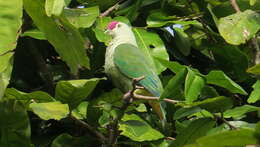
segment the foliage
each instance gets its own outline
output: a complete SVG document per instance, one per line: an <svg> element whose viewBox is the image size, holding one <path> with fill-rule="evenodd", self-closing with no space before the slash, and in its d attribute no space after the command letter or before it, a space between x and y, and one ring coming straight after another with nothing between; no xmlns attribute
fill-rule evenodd
<svg viewBox="0 0 260 147"><path fill-rule="evenodd" d="M228 0L184 0L178 1L172 0L37 0L12 0L8 1L0 1L0 135L0 146L22 146L26 147L47 146L57 147L96 146L138 146L207 147L241 146L259 144L260 132L260 81L259 77L260 71L259 31L260 27L260 1L254 0L236 0L232 2ZM136 38L138 46L151 65L157 72L163 84L164 90L159 100L164 101L162 106L167 118L167 122L161 122L151 109L146 100L136 100L128 104L123 97L123 93L118 90L106 76L103 68L106 48L112 38L106 32L106 26L113 20L121 21L131 26Z"/></svg>

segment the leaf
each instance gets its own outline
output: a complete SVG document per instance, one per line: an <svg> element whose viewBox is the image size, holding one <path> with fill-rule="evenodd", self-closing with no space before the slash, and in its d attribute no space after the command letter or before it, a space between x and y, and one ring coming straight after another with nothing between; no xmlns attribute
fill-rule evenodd
<svg viewBox="0 0 260 147"><path fill-rule="evenodd" d="M4 70L5 71L0 72L0 100L1 100L3 95L4 95L5 90L9 83L10 77L11 79L12 68L13 68L11 64Z"/></svg>
<svg viewBox="0 0 260 147"><path fill-rule="evenodd" d="M247 101L249 103L254 103L259 100L260 100L260 80L256 80L258 81L252 86L254 89L251 93Z"/></svg>
<svg viewBox="0 0 260 147"><path fill-rule="evenodd" d="M203 137L200 138L196 140L196 144L192 144L195 146L193 147L217 147L236 146L243 146L248 145L257 144L257 138L256 138L253 130L251 129L240 129L236 130L233 130L221 132L216 134ZM184 146L187 147L189 146Z"/></svg>
<svg viewBox="0 0 260 147"><path fill-rule="evenodd" d="M0 146L5 147L19 147L23 146L25 147L29 147L33 146L30 143L31 131L29 119L27 112L24 106L19 102L15 100L0 101L0 130L1 134L0 139Z"/></svg>
<svg viewBox="0 0 260 147"><path fill-rule="evenodd" d="M237 93L245 95L247 95L247 92L241 87L231 79L227 76L226 76L224 72L216 70L211 70L209 74L205 76L206 80L207 83L210 84L216 85L227 89L228 90L233 93Z"/></svg>
<svg viewBox="0 0 260 147"><path fill-rule="evenodd" d="M175 33L174 36L174 41L176 45L180 51L183 55L188 56L190 53L191 48L191 44L189 38L189 36L185 33L183 29L178 28L174 28Z"/></svg>
<svg viewBox="0 0 260 147"><path fill-rule="evenodd" d="M178 62L170 61L158 58L154 58L157 60L165 67L169 69L173 72L177 74L178 73L187 67L184 65L179 64Z"/></svg>
<svg viewBox="0 0 260 147"><path fill-rule="evenodd" d="M100 80L104 80L104 78L94 78L92 79L84 79L78 80L60 81L58 82L55 91L55 98L63 103L64 103L68 104L71 110L78 106L82 101L83 100L93 91L97 84Z"/></svg>
<svg viewBox="0 0 260 147"><path fill-rule="evenodd" d="M99 15L99 9L96 5L95 7L84 8L70 9L66 9L64 10L64 14L65 16L72 25L77 28L90 28L88 27L92 26L96 19Z"/></svg>
<svg viewBox="0 0 260 147"><path fill-rule="evenodd" d="M154 67L158 74L159 74L166 69L164 66L162 66L160 62L153 58L156 58L154 57L166 60L169 60L169 56L167 52L163 42L157 33L149 32L143 29L137 28L133 28L133 31L135 35L137 43L139 48L143 51L144 55L150 58L150 61L149 61Z"/></svg>
<svg viewBox="0 0 260 147"><path fill-rule="evenodd" d="M176 141L172 142L174 143L170 145L173 147L183 147L184 145L192 143L196 141L196 139L197 139L203 136L214 126L216 122L213 120L209 118L202 118L193 121L189 124L187 128L184 129L181 133L177 135L176 140Z"/></svg>
<svg viewBox="0 0 260 147"><path fill-rule="evenodd" d="M207 110L213 113L218 112L223 112L228 109L229 109L233 106L233 102L232 99L229 98L224 96L217 96L219 97L209 98L208 99L201 101L192 103L191 105L187 105L186 107L199 107L203 109Z"/></svg>
<svg viewBox="0 0 260 147"><path fill-rule="evenodd" d="M46 120L52 119L59 120L66 117L69 113L69 106L66 104L61 104L61 103L57 101L57 102L38 103L32 103L31 102L30 107L34 113L38 115L41 119Z"/></svg>
<svg viewBox="0 0 260 147"><path fill-rule="evenodd" d="M260 63L258 64L257 64L247 69L247 72L250 73L258 75L260 75Z"/></svg>
<svg viewBox="0 0 260 147"><path fill-rule="evenodd" d="M16 100L28 102L28 101L32 100L36 102L48 102L55 101L55 99L49 95L49 94L42 91L36 91L29 93L22 92L14 88L8 88L5 93L4 98L9 99L16 99Z"/></svg>
<svg viewBox="0 0 260 147"><path fill-rule="evenodd" d="M24 32L24 33L19 36L23 37L27 37L27 36L32 38L42 40L46 40L46 38L44 34L44 33L37 29L30 29L32 30L28 30Z"/></svg>
<svg viewBox="0 0 260 147"><path fill-rule="evenodd" d="M189 108L181 108L176 111L174 115L174 118L172 119L177 120L184 117L188 116L197 112L200 112L201 110L201 108L197 107L193 107Z"/></svg>
<svg viewBox="0 0 260 147"><path fill-rule="evenodd" d="M244 105L242 106L233 108L235 109L230 109L224 112L223 116L226 118L231 118L229 117L235 118L239 118L246 113L254 111L260 110L260 108L258 107L253 106L249 105Z"/></svg>
<svg viewBox="0 0 260 147"><path fill-rule="evenodd" d="M20 0L14 0L10 1L1 1L0 4L0 29L1 27L0 34L0 62L1 60L0 69L0 99L1 99L5 90L5 89L9 83L10 75L11 77L12 65L12 60L13 54L12 50L16 48L17 40L17 39L19 35L19 30L21 26L22 22L22 13L23 9L22 6L23 2Z"/></svg>
<svg viewBox="0 0 260 147"><path fill-rule="evenodd" d="M138 141L149 141L156 140L160 139L164 137L161 133L154 129L147 123L143 120L137 115L133 114L125 114L123 118L122 117L122 122L120 122L119 126L119 130L122 130L121 135L123 135L130 138L131 140Z"/></svg>
<svg viewBox="0 0 260 147"><path fill-rule="evenodd" d="M52 15L55 16L59 16L61 15L63 10L65 6L69 4L71 0L46 0L45 3L45 11L48 17L51 17Z"/></svg>
<svg viewBox="0 0 260 147"><path fill-rule="evenodd" d="M170 80L165 87L163 93L161 95L160 99L167 98L174 98L172 99L176 98L176 96L179 91L179 90L182 86L182 85L184 82L187 72L186 68L184 68L180 71L172 78Z"/></svg>
<svg viewBox="0 0 260 147"><path fill-rule="evenodd" d="M60 135L54 139L51 145L51 147L76 147L81 146L85 144L88 144L88 140L84 137L86 136L80 137L74 137L66 133L64 133Z"/></svg>
<svg viewBox="0 0 260 147"><path fill-rule="evenodd" d="M210 46L210 49L212 52L219 68L221 69L227 74L240 81L242 81L248 78L248 74L246 72L247 67L248 69L248 65L249 61L247 55L240 50L237 46L228 45L220 44L214 44L214 46Z"/></svg>
<svg viewBox="0 0 260 147"><path fill-rule="evenodd" d="M80 119L86 119L87 118L87 114L88 104L90 103L86 102L83 102L81 103L77 106L78 107L72 110L72 114L75 118Z"/></svg>
<svg viewBox="0 0 260 147"><path fill-rule="evenodd" d="M65 61L69 66L72 72L76 74L78 67L82 66L88 68L89 68L89 60L87 56L86 55L84 44L84 40L78 30L71 25L66 19L62 17L56 18L51 18L46 15L44 11L43 4L41 0L24 0L24 7L27 13L29 14L36 25L45 35L47 39L55 48L55 49L61 57L61 59Z"/></svg>
<svg viewBox="0 0 260 147"><path fill-rule="evenodd" d="M185 84L185 91L184 89L185 98L187 102L187 103L191 103L198 98L199 95L201 91L205 84L205 83L204 79L200 76L196 75L196 73L190 69L188 69L188 73L186 77Z"/></svg>
<svg viewBox="0 0 260 147"><path fill-rule="evenodd" d="M258 13L251 10L246 10L246 11L233 14L223 18L220 18L218 28L221 36L229 43L235 45L237 45L246 43L247 40L251 39L260 28L260 16Z"/></svg>

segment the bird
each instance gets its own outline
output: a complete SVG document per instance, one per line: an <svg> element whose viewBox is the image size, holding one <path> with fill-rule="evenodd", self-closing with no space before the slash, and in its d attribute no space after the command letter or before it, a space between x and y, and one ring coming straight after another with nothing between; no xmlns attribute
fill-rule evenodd
<svg viewBox="0 0 260 147"><path fill-rule="evenodd" d="M112 38L108 45L106 49L105 58L105 63L104 68L107 75L109 79L111 79L113 84L124 93L125 93L132 89L132 80L136 78L145 77L138 83L143 87L145 91L143 93L148 96L160 97L163 90L162 84L154 68L153 69L149 61L148 57L144 55L138 46L136 39L131 27L125 23L117 21L112 21L107 25L107 29L106 31ZM158 101L154 102L155 101L148 101L153 110L159 117L159 119L165 123L166 119L165 116L165 112L162 108L162 104Z"/></svg>

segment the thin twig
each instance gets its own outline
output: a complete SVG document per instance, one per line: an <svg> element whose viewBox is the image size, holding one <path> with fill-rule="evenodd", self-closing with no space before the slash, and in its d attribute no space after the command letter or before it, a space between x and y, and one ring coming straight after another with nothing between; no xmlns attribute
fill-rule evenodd
<svg viewBox="0 0 260 147"><path fill-rule="evenodd" d="M70 115L70 118L79 124L83 127L87 129L97 136L99 140L103 143L105 143L107 140L105 136L99 132L94 128L87 123L74 117L75 116Z"/></svg>
<svg viewBox="0 0 260 147"><path fill-rule="evenodd" d="M230 0L230 2L233 8L236 12L241 12L241 11L236 1L237 0Z"/></svg>
<svg viewBox="0 0 260 147"><path fill-rule="evenodd" d="M104 17L107 16L113 11L117 9L118 9L119 5L119 4L121 1L117 2L116 4L109 8L107 10L100 14L100 17Z"/></svg>

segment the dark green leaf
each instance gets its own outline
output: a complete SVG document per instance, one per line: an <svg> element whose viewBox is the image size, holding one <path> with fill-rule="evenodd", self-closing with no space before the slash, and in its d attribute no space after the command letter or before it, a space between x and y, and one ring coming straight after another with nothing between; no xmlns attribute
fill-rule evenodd
<svg viewBox="0 0 260 147"><path fill-rule="evenodd" d="M177 62L165 60L158 58L154 58L159 61L160 61L160 62L164 67L168 68L173 72L177 74L178 73L186 68L186 66L182 65Z"/></svg>
<svg viewBox="0 0 260 147"><path fill-rule="evenodd" d="M193 107L189 108L181 108L176 111L174 115L174 120L175 120L188 116L197 112L200 112L201 110L201 108L197 107Z"/></svg>
<svg viewBox="0 0 260 147"><path fill-rule="evenodd" d="M203 78L201 76L197 75L196 74L195 72L190 69L188 69L188 73L186 77L185 84L185 91L184 89L185 98L187 102L187 103L191 103L198 98L199 95L201 91L205 84L205 82Z"/></svg>
<svg viewBox="0 0 260 147"><path fill-rule="evenodd" d="M66 9L64 10L64 14L65 16L72 25L77 28L90 28L88 27L92 26L96 19L99 15L99 9L96 5L95 7L86 8L70 9Z"/></svg>
<svg viewBox="0 0 260 147"><path fill-rule="evenodd" d="M247 92L241 87L226 75L225 74L224 72L220 71L212 70L209 74L204 77L206 77L206 81L208 84L212 84L228 89L230 92L235 93L241 93L239 94L247 95Z"/></svg>
<svg viewBox="0 0 260 147"><path fill-rule="evenodd" d="M52 143L51 147L78 147L88 143L87 141L89 141L84 137L72 137L71 135L64 133L62 134L57 137L56 137Z"/></svg>
<svg viewBox="0 0 260 147"><path fill-rule="evenodd" d="M174 41L176 45L180 51L183 55L188 56L190 53L191 48L191 44L189 38L189 36L185 33L183 29L175 28L174 29L175 32L174 37Z"/></svg>
<svg viewBox="0 0 260 147"><path fill-rule="evenodd" d="M195 147L218 147L235 146L242 146L255 144L257 143L257 139L254 134L254 131L251 129L238 129L240 130L235 130L227 131L203 137L196 140L196 144L192 145ZM188 147L187 145L186 147Z"/></svg>
<svg viewBox="0 0 260 147"><path fill-rule="evenodd" d="M58 83L55 90L55 98L63 103L69 104L71 110L78 106L82 101L83 100L93 91L99 81L105 79L103 78L95 78L91 79L86 79L76 80L62 81L58 82Z"/></svg>
<svg viewBox="0 0 260 147"><path fill-rule="evenodd" d="M248 105L244 105L242 106L233 108L233 109L228 110L224 112L224 117L227 118L233 117L234 118L238 118L245 114L249 112L256 111L260 109L259 107Z"/></svg>
<svg viewBox="0 0 260 147"><path fill-rule="evenodd" d="M43 2L40 0L24 0L24 7L27 13L30 15L34 22L37 26L45 35L48 41L54 46L56 50L64 61L68 64L71 69L72 72L76 74L78 67L83 66L87 68L89 68L89 60L85 53L84 40L78 30L71 25L66 19L62 17L60 18L51 18L46 15L43 6Z"/></svg>
<svg viewBox="0 0 260 147"><path fill-rule="evenodd" d="M183 147L184 145L194 143L196 140L197 139L203 136L215 125L215 121L209 118L203 118L195 120L189 124L187 128L184 129L181 133L177 135L176 139L171 146L174 147Z"/></svg>
<svg viewBox="0 0 260 147"><path fill-rule="evenodd" d="M162 99L165 98L174 98L172 99L176 98L176 96L179 91L179 90L182 86L182 85L184 82L187 72L188 71L184 68L180 71L172 78L170 80L165 87L163 92L160 98Z"/></svg>
<svg viewBox="0 0 260 147"><path fill-rule="evenodd" d="M138 28L134 28L133 31L135 35L138 46L143 52L145 56L149 57L149 61L153 66L155 70L159 74L166 69L165 67L161 65L161 63L154 59L155 57L160 59L169 60L169 56L167 52L163 42L157 33L149 32L143 29Z"/></svg>
<svg viewBox="0 0 260 147"><path fill-rule="evenodd" d="M0 133L0 146L3 147L22 147L20 146L29 147L33 147L30 143L31 131L29 119L25 108L19 101L13 100L10 100L6 101L1 101L0 104Z"/></svg>
<svg viewBox="0 0 260 147"><path fill-rule="evenodd" d="M131 114L132 115L125 114L123 118L122 117L122 122L120 122L119 126L119 130L120 130L123 132L120 134L126 136L135 141L147 141L156 140L160 139L164 137L161 133L154 129L147 123L138 116L139 115Z"/></svg>
<svg viewBox="0 0 260 147"><path fill-rule="evenodd" d="M209 98L205 100L197 102L195 102L192 104L187 106L192 107L197 106L199 107L207 110L214 113L217 112L223 112L228 109L232 107L233 106L233 102L232 99L222 96L218 96L220 97Z"/></svg>

